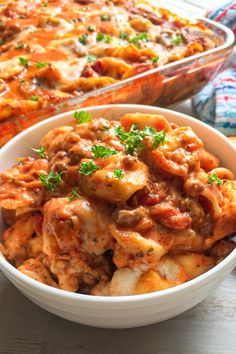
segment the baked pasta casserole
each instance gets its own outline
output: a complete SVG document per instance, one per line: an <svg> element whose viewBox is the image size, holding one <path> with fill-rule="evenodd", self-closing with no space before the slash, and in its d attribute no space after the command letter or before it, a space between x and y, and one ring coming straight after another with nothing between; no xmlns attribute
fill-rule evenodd
<svg viewBox="0 0 236 354"><path fill-rule="evenodd" d="M229 238L236 230L236 181L231 171L219 165L219 160L204 148L203 142L189 126L180 127L168 122L164 116L135 113L126 113L119 121L94 118L86 111L74 111L74 121L67 126L58 127L50 131L41 139L40 146L30 147L39 157L20 157L16 165L0 174L0 203L5 221L8 225L3 235L2 253L19 271L38 281L56 288L85 294L109 296L139 294L163 290L189 281L212 268L232 251L236 245Z"/></svg>
<svg viewBox="0 0 236 354"><path fill-rule="evenodd" d="M200 22L190 21L173 14L167 10L162 8L156 9L145 1L103 0L50 0L46 1L32 0L5 0L0 2L0 124L5 123L1 128L5 135L0 135L0 146L17 133L19 128L24 129L24 122L27 116L31 113L81 95L87 92L107 86L168 63L206 51L219 46L219 40L214 33Z"/></svg>

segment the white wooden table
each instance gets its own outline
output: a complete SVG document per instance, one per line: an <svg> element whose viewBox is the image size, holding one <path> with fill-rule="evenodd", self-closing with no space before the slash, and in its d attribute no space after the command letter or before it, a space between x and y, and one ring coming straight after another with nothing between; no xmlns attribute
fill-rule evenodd
<svg viewBox="0 0 236 354"><path fill-rule="evenodd" d="M219 288L203 302L194 308L175 318L161 323L145 327L125 330L110 330L91 328L66 321L46 312L29 301L18 292L0 272L0 354L236 354L236 269ZM191 108L188 102L177 107L180 111L191 114Z"/></svg>

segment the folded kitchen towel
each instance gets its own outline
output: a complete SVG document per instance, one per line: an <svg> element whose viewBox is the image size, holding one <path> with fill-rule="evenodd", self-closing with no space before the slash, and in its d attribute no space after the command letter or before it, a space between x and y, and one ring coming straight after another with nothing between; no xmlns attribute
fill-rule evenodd
<svg viewBox="0 0 236 354"><path fill-rule="evenodd" d="M199 117L203 121L213 126L226 135L236 135L236 47L235 49L224 67L225 70L219 74L216 78L209 82L193 99L193 106ZM208 17L213 20L218 21L231 28L236 35L236 1L232 2L228 3L220 8L209 12Z"/></svg>

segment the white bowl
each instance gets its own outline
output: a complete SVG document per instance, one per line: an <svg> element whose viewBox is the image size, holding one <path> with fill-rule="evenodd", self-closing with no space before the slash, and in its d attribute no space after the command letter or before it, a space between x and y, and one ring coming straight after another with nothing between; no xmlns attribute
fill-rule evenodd
<svg viewBox="0 0 236 354"><path fill-rule="evenodd" d="M170 289L152 293L140 295L118 297L107 297L84 295L56 289L38 282L21 273L15 268L0 254L0 268L13 284L28 298L41 307L57 315L69 320L83 324L99 327L110 328L123 328L147 325L165 320L175 316L191 308L207 297L225 278L233 269L236 264L236 248L231 254L215 267L202 275L188 282ZM160 108L138 105L109 105L89 108L85 109L95 117L102 116L109 119L115 119L128 112L136 112L158 114L163 114L170 121L180 125L190 125L204 142L209 150L219 157L223 165L229 168L236 174L236 166L235 162L236 148L228 139L214 129L195 119L183 114ZM37 124L15 137L0 150L0 171L5 170L15 163L17 157L29 155L29 149L26 144L33 146L38 146L41 137L50 130L58 126L67 124L72 118L72 113L68 112Z"/></svg>

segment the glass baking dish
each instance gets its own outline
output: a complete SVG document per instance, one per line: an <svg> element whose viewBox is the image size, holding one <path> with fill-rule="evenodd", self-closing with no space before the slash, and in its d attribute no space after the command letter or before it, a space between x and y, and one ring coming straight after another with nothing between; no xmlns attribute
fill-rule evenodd
<svg viewBox="0 0 236 354"><path fill-rule="evenodd" d="M202 17L201 22L213 31L215 35L219 38L221 43L218 47L196 55L182 59L148 71L103 88L87 93L77 97L32 113L24 117L19 117L16 119L0 124L0 146L16 134L39 121L50 117L60 113L88 106L107 104L126 103L134 103L156 105L163 107L167 107L190 97L197 92L211 79L218 73L224 62L232 51L234 43L234 35L232 31L223 25Z"/></svg>

